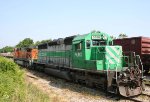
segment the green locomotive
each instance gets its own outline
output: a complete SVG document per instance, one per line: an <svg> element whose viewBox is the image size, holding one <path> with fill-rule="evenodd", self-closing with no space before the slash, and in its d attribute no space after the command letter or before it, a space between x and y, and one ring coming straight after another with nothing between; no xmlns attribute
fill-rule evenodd
<svg viewBox="0 0 150 102"><path fill-rule="evenodd" d="M44 70L46 73L69 80L70 80L90 86L98 87L102 89L107 90L107 92L118 94L127 97L133 96L141 94L144 89L143 80L143 70L138 68L141 64L140 65L140 60L139 56L134 54L135 53L131 53L131 56L124 56L122 51L122 47L117 45L113 45L113 39L107 34L100 32L92 32L88 34L67 37L63 39L61 38L48 43L42 44L38 46L39 53L38 54L38 62L34 63L33 64L34 68Z"/></svg>
<svg viewBox="0 0 150 102"><path fill-rule="evenodd" d="M142 65L140 62L140 57L134 53L127 54L131 56L124 56L123 52L122 51L122 47L117 45L113 45L113 39L107 34L100 32L92 32L87 34L67 37L63 39L62 38L55 40L51 41L51 42L38 45L38 52L36 48L29 51L25 52L19 50L15 50L15 54L14 59L15 62L24 66L28 66L31 68L42 71L51 75L55 76L79 83L84 84L91 87L97 87L106 90L106 92L117 94L127 97L133 96L141 94L144 89L143 78L143 69L140 69ZM34 56L30 58L26 57L29 54L33 55L35 56L36 60L34 60ZM22 60L22 54L26 56ZM36 57L37 53L38 53L38 57Z"/></svg>

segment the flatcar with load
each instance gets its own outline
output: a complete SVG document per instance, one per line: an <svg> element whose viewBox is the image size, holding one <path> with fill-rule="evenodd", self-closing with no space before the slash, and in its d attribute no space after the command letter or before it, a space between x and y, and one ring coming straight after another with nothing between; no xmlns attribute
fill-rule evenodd
<svg viewBox="0 0 150 102"><path fill-rule="evenodd" d="M31 64L31 68L38 70L43 71L48 74L62 78L79 83L85 84L85 85L93 87L97 87L106 90L107 92L121 95L127 97L133 96L141 94L144 89L143 76L143 70L139 68L140 62L139 64L140 57L131 52L132 56L123 56L122 51L122 47L118 45L113 45L113 40L108 34L101 32L92 32L87 34L81 35L72 36L64 38L60 38L57 40L51 41L51 42L38 45L38 57L36 61L35 61Z"/></svg>

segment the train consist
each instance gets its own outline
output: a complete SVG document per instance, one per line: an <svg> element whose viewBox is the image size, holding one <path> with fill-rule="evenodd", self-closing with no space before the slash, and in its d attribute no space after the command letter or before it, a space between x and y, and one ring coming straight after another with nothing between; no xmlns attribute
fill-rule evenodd
<svg viewBox="0 0 150 102"><path fill-rule="evenodd" d="M115 45L121 45L123 49L123 53L124 52L135 52L135 54L140 55L142 63L143 63L143 67L145 71L145 73L148 73L150 70L150 38L146 37L131 37L131 38L115 39L114 42ZM125 55L129 55L130 54L126 53ZM142 68L142 66L139 67Z"/></svg>
<svg viewBox="0 0 150 102"><path fill-rule="evenodd" d="M121 95L127 97L133 96L141 94L144 89L143 78L143 70L139 68L140 64L140 59L139 55L135 55L135 53L130 53L131 56L124 56L122 52L122 46L117 45L113 45L113 40L108 34L100 32L92 32L87 34L67 37L63 39L61 38L57 40L51 41L51 42L38 45L38 49L34 48L16 48L14 51L14 61L19 64L23 66L30 67L28 68L39 70L49 74L55 76L71 81L84 84L88 86L101 88L102 89L106 90L107 92Z"/></svg>
<svg viewBox="0 0 150 102"><path fill-rule="evenodd" d="M0 53L0 57L1 56L9 58L13 58L13 52L8 52L6 53Z"/></svg>

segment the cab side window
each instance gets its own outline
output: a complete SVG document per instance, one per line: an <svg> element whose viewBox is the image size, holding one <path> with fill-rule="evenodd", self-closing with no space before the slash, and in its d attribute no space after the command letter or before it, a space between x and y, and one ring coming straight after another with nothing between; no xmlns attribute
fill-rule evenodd
<svg viewBox="0 0 150 102"><path fill-rule="evenodd" d="M75 45L75 49L77 50L81 50L82 49L82 45L83 44L79 43Z"/></svg>
<svg viewBox="0 0 150 102"><path fill-rule="evenodd" d="M90 42L91 44L90 40L87 40L86 43L86 48L89 49L90 49Z"/></svg>

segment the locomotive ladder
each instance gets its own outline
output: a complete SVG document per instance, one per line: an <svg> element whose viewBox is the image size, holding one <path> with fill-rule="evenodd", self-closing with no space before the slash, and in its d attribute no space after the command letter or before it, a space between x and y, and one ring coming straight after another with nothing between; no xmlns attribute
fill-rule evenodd
<svg viewBox="0 0 150 102"><path fill-rule="evenodd" d="M109 59L107 65L108 65L107 72L107 91L111 93L116 94L117 92L117 78L118 74L117 76L118 68L118 62L115 68L115 76L112 77L112 81L111 83L111 87L115 87L115 89L108 90L108 85L109 81L108 83L109 79L110 78L111 78L109 75L110 67L110 66ZM114 81L113 80L115 80L115 83L113 83Z"/></svg>
<svg viewBox="0 0 150 102"><path fill-rule="evenodd" d="M136 55L138 58L140 62L141 66L142 74L142 79L143 77L143 64L139 55Z"/></svg>
<svg viewBox="0 0 150 102"><path fill-rule="evenodd" d="M131 53L132 58L131 56L132 63L133 61L134 63L133 62L134 66L136 65L140 66L141 64L141 70L142 78L144 78L143 75L143 64L139 55L135 55L135 52L131 52L134 54L132 55ZM138 66L138 68L139 68L139 67Z"/></svg>

